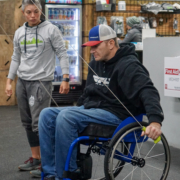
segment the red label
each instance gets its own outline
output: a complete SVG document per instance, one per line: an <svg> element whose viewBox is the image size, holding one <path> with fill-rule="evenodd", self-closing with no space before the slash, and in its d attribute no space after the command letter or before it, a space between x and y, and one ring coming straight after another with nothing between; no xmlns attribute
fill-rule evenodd
<svg viewBox="0 0 180 180"><path fill-rule="evenodd" d="M165 71L166 71L165 74L172 75L179 75L180 72L179 69L172 69L166 68Z"/></svg>

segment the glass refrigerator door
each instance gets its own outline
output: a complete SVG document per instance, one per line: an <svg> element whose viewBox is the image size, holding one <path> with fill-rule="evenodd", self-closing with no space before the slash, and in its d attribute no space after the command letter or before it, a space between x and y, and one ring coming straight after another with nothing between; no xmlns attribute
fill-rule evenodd
<svg viewBox="0 0 180 180"><path fill-rule="evenodd" d="M45 12L46 10L46 16L50 22L58 27L62 34L69 59L69 66L70 66L69 70L70 84L77 84L81 85L82 79L81 75L82 69L81 59L79 58L79 54L81 55L82 52L81 48L82 40L81 34L82 28L82 17L81 12L82 14L82 9L81 5L46 5ZM60 66L59 60L56 56L56 66L54 74L54 78L53 85L58 85L61 83L62 77L62 72Z"/></svg>

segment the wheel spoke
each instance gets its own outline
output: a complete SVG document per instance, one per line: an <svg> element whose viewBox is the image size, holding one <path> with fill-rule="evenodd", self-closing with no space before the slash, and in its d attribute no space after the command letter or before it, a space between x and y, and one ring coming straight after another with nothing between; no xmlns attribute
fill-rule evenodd
<svg viewBox="0 0 180 180"><path fill-rule="evenodd" d="M156 155L149 157L144 158L147 159L148 159L160 156L164 155L164 153Z"/></svg>
<svg viewBox="0 0 180 180"><path fill-rule="evenodd" d="M137 138L134 130L134 134L135 138L138 151L138 156L140 159L140 155L139 146L137 142Z"/></svg>
<svg viewBox="0 0 180 180"><path fill-rule="evenodd" d="M148 176L144 170L142 170L149 180L151 180L149 176Z"/></svg>
<svg viewBox="0 0 180 180"><path fill-rule="evenodd" d="M131 153L124 142L123 140L124 147L125 146L129 153L130 153L131 157L133 157Z"/></svg>
<svg viewBox="0 0 180 180"><path fill-rule="evenodd" d="M144 159L146 159L146 158L150 153L156 145L155 143L147 154Z"/></svg>
<svg viewBox="0 0 180 180"><path fill-rule="evenodd" d="M132 180L133 176L133 174L135 167L133 167L133 171L131 176L131 180Z"/></svg>
<svg viewBox="0 0 180 180"><path fill-rule="evenodd" d="M150 165L148 164L145 165L148 166L158 170L162 171L164 170Z"/></svg>
<svg viewBox="0 0 180 180"><path fill-rule="evenodd" d="M120 168L128 165L131 165L131 163L129 163L124 165L123 165L116 168L113 170L115 171Z"/></svg>
<svg viewBox="0 0 180 180"><path fill-rule="evenodd" d="M146 137L146 135L144 135L144 138L141 144L140 149L140 151L142 147L145 139Z"/></svg>
<svg viewBox="0 0 180 180"><path fill-rule="evenodd" d="M137 167L133 170L131 170L133 171L129 173L123 180L124 180L134 172L137 168Z"/></svg>

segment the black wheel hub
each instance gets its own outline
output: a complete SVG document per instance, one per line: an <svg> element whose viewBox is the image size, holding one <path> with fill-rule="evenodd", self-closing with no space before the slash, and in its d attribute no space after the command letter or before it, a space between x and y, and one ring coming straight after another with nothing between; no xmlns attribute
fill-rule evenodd
<svg viewBox="0 0 180 180"><path fill-rule="evenodd" d="M140 166L138 167L143 168L145 165L145 160L143 158L139 158L134 156L132 159L131 164L134 166Z"/></svg>

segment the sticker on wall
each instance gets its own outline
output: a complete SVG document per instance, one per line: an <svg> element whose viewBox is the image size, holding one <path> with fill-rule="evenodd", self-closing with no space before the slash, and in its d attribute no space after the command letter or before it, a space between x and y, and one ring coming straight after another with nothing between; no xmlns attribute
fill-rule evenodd
<svg viewBox="0 0 180 180"><path fill-rule="evenodd" d="M167 96L176 97L180 97L180 57L165 57L164 64L164 95Z"/></svg>

